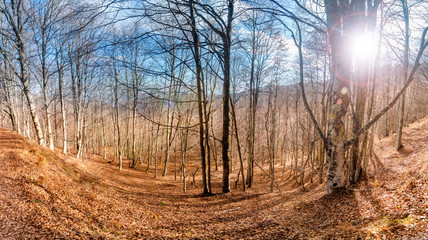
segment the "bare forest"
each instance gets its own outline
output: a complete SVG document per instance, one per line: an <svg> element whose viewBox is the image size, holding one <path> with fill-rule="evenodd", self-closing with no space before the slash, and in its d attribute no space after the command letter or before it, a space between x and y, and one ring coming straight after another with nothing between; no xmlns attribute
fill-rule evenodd
<svg viewBox="0 0 428 240"><path fill-rule="evenodd" d="M11 239L67 238L74 239L253 239L422 238L428 236L428 2L421 0L223 0L219 1L181 0L2 0L0 6L0 238Z"/></svg>

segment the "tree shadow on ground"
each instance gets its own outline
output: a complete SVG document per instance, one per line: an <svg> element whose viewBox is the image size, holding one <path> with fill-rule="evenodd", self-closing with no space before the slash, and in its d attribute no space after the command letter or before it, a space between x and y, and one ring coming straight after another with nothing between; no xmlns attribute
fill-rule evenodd
<svg viewBox="0 0 428 240"><path fill-rule="evenodd" d="M359 209L359 205L354 191L349 189L342 189L330 195L326 195L315 200L306 202L304 198L290 209L278 209L277 215L272 218L268 217L262 217L254 219L254 221L250 226L246 225L245 228L231 229L223 233L223 237L230 238L246 238L281 239L294 239L309 238L315 236L328 239L364 236L364 235L359 229L357 225L361 222L361 217Z"/></svg>

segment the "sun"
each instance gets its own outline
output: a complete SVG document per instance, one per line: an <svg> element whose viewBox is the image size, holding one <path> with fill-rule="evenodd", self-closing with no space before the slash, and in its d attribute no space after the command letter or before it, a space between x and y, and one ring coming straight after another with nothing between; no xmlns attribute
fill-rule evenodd
<svg viewBox="0 0 428 240"><path fill-rule="evenodd" d="M372 35L370 34L362 34L354 37L353 38L351 42L352 42L352 46L351 47L353 51L354 56L359 59L362 60L368 60L372 56L375 54L376 50L375 41Z"/></svg>

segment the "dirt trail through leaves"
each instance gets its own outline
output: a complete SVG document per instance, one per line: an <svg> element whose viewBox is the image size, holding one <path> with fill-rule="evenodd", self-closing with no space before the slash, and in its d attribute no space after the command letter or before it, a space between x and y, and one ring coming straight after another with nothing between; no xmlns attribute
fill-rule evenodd
<svg viewBox="0 0 428 240"><path fill-rule="evenodd" d="M375 148L376 157L369 164L369 174L365 180L343 192L328 196L324 196L324 185L308 184L307 191L302 192L300 188L292 185L293 180L278 178L283 194L269 192L269 181L261 172L257 174L255 187L246 192L235 188L231 193L202 196L198 178L195 185L189 185L189 190L183 193L181 182L171 173L167 176L154 179L153 169L145 173L145 166L119 171L116 164L112 164L98 156L83 161L38 146L7 130L0 128L0 239L50 238L105 239L246 239L355 238L394 238L406 236L417 238L428 237L428 118L405 129L403 141L406 147L398 153L393 148L393 136L378 141ZM214 172L214 192L220 193L220 172Z"/></svg>

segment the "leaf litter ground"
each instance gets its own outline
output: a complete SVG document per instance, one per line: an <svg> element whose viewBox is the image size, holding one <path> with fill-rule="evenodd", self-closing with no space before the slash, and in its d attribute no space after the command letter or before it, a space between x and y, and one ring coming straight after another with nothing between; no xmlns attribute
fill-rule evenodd
<svg viewBox="0 0 428 240"><path fill-rule="evenodd" d="M404 132L405 148L397 152L393 149L395 135L376 141L375 156L370 160L368 175L358 184L330 196L324 194L324 185L318 185L318 179L314 178L314 183L307 182L306 190L302 191L281 169L277 174L282 193L269 193L269 179L260 172L256 174L255 186L244 193L239 185L228 194L221 194L221 171L212 173L214 196L201 196L200 176L196 177L195 185L189 176L189 190L182 192L182 183L172 174L154 179L153 169L146 173L145 166L118 171L117 164L112 164L98 156L83 161L39 146L8 130L0 129L0 239L38 239L42 238L107 239L299 239L303 238L332 239L350 238L385 239L409 237L417 239L428 238L428 118L411 124ZM237 178L233 174L232 185Z"/></svg>

